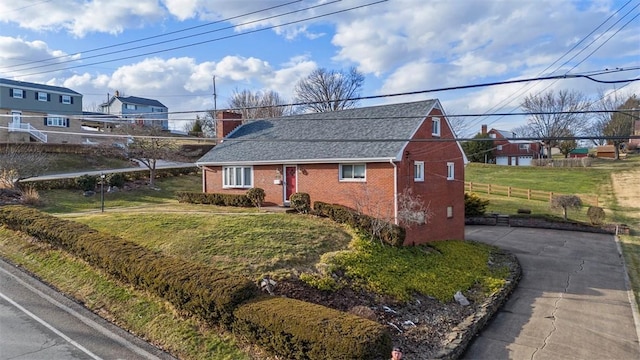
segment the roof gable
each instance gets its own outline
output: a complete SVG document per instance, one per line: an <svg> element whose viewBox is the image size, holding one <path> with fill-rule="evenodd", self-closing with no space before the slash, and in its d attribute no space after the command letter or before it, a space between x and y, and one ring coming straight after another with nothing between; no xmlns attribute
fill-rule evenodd
<svg viewBox="0 0 640 360"><path fill-rule="evenodd" d="M399 159L403 148L438 102L434 100L368 107L321 113L316 113L250 121L236 129L224 141L202 157L198 162L202 164L225 163L250 163L348 161L385 161Z"/></svg>

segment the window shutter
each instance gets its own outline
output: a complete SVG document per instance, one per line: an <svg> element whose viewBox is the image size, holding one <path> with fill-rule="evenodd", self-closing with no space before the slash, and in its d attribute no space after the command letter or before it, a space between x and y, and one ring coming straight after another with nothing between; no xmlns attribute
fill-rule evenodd
<svg viewBox="0 0 640 360"><path fill-rule="evenodd" d="M70 101L71 99L70 103L73 104L73 96L70 96Z"/></svg>
<svg viewBox="0 0 640 360"><path fill-rule="evenodd" d="M66 123L66 127L69 127L70 125L70 119L68 118L65 119Z"/></svg>
<svg viewBox="0 0 640 360"><path fill-rule="evenodd" d="M51 99L50 94L47 93L47 101L50 101Z"/></svg>
<svg viewBox="0 0 640 360"><path fill-rule="evenodd" d="M47 126L47 117L44 117L44 125Z"/></svg>
<svg viewBox="0 0 640 360"><path fill-rule="evenodd" d="M59 97L59 102L62 103L62 100L63 96L61 94Z"/></svg>
<svg viewBox="0 0 640 360"><path fill-rule="evenodd" d="M14 95L14 89L10 89L10 97L13 97Z"/></svg>
<svg viewBox="0 0 640 360"><path fill-rule="evenodd" d="M37 101L38 99L38 91L36 91L34 92L35 98Z"/></svg>

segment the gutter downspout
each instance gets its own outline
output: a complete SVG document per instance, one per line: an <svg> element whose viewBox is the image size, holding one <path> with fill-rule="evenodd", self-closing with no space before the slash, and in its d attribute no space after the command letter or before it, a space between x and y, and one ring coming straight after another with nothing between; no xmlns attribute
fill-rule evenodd
<svg viewBox="0 0 640 360"><path fill-rule="evenodd" d="M394 224L398 225L398 198L397 193L398 193L397 189L398 185L397 180L398 182L398 176L397 172L398 170L397 166L393 160L394 159L390 159L390 164L393 166L394 170Z"/></svg>
<svg viewBox="0 0 640 360"><path fill-rule="evenodd" d="M202 192L205 193L206 193L206 180L204 167L205 166L196 164L196 167L200 169L202 173Z"/></svg>

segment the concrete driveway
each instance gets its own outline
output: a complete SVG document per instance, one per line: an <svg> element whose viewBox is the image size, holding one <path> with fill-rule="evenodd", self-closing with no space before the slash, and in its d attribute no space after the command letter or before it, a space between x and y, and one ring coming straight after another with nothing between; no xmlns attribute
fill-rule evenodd
<svg viewBox="0 0 640 360"><path fill-rule="evenodd" d="M489 324L475 339L462 358L470 359L640 359L640 347L638 339L638 311L628 287L627 275L614 236L609 235L553 230L489 226L466 226L466 239L484 242L509 250L516 255L522 266L523 276L512 296Z"/></svg>

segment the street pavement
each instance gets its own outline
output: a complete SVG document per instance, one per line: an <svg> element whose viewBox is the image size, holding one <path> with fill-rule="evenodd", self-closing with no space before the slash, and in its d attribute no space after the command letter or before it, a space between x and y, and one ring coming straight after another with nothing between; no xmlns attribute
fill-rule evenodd
<svg viewBox="0 0 640 360"><path fill-rule="evenodd" d="M640 359L638 311L629 288L627 275L617 242L613 235L542 229L489 226L465 226L466 239L487 243L508 250L516 255L522 267L523 275L512 296L487 326L473 341L464 355L463 359L530 359L534 360L551 359Z"/></svg>
<svg viewBox="0 0 640 360"><path fill-rule="evenodd" d="M0 360L19 359L53 359L57 360L80 359L174 359L169 355L106 321L8 263L0 260Z"/></svg>

